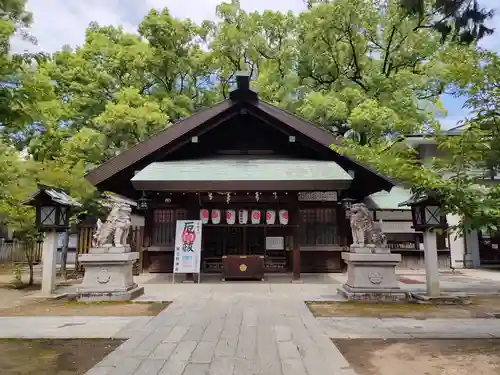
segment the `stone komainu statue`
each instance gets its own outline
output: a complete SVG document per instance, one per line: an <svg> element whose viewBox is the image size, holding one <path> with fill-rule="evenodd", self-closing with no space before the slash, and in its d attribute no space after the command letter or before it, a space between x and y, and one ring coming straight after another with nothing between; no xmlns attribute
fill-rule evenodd
<svg viewBox="0 0 500 375"><path fill-rule="evenodd" d="M374 223L370 212L366 205L362 203L356 203L351 206L350 213L350 224L352 232L353 242L352 246L359 247L369 246L370 247L387 247L387 236L382 232L381 223Z"/></svg>
<svg viewBox="0 0 500 375"><path fill-rule="evenodd" d="M128 246L127 242L131 223L131 210L130 205L119 202L113 203L110 213L103 224L99 218L97 222L97 229L93 236L92 246L97 247L112 247L113 245L116 247L123 247Z"/></svg>

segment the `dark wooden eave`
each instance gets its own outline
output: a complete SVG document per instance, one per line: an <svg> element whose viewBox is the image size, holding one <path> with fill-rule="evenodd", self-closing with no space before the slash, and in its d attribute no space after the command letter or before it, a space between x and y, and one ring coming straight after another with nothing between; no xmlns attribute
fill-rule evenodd
<svg viewBox="0 0 500 375"><path fill-rule="evenodd" d="M209 108L200 111L187 118L180 121L159 132L155 135L105 162L91 171L86 176L87 180L95 186L98 186L115 175L139 162L177 140L187 135L203 125L212 122L213 127L244 109L263 120L274 121L284 124L294 131L305 136L309 140L327 148L336 155L340 165L346 170L350 168L360 170L364 178L375 178L375 185L378 190L390 190L395 183L390 179L352 159L340 155L331 149L331 145L341 143L334 135L293 114L272 105L259 100L256 93L249 89L248 77L238 76L238 88L230 93L230 98L223 101ZM351 195L360 196L364 194L363 187L356 187L354 183L351 189Z"/></svg>
<svg viewBox="0 0 500 375"><path fill-rule="evenodd" d="M228 191L278 191L283 190L284 185L282 181L269 181L263 180L241 181L231 181L225 180L217 181L163 181L137 182L133 184L137 189L141 189L149 191L157 191L180 192L188 191L191 192ZM339 189L346 189L350 186L350 181L334 181L336 182L321 180L294 180L286 182L286 189L293 191L307 191L311 190L322 191L329 191L333 185Z"/></svg>

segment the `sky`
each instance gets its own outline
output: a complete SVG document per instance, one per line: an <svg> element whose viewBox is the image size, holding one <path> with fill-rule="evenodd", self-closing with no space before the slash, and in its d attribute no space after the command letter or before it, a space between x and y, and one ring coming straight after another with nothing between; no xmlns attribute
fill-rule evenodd
<svg viewBox="0 0 500 375"><path fill-rule="evenodd" d="M91 21L95 21L101 25L122 25L126 31L135 32L139 23L151 8L161 9L167 6L174 17L189 18L197 22L207 19L215 19L215 7L223 0L53 0L28 0L27 7L34 15L34 22L30 31L38 40L38 46L31 46L17 39L13 40L12 49L16 52L21 52L26 49L51 53L59 49L66 44L74 47L83 44L86 28ZM305 7L303 0L240 0L242 8L248 11L262 11L266 9L272 10L301 12ZM480 42L483 47L500 52L500 0L480 0L480 5L496 11L496 15L489 25L498 31ZM444 106L448 111L448 116L441 121L443 127L448 128L452 127L466 116L467 112L462 107L464 102L462 98L443 97Z"/></svg>

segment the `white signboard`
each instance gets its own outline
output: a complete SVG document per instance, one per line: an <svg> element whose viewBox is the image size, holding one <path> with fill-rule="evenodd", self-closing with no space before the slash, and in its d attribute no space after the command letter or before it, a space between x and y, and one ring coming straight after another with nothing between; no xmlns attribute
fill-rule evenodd
<svg viewBox="0 0 500 375"><path fill-rule="evenodd" d="M174 273L200 273L201 253L202 225L202 220L177 220L176 225L175 250L174 255Z"/></svg>
<svg viewBox="0 0 500 375"><path fill-rule="evenodd" d="M400 222L384 222L383 220L382 225L382 231L385 233L415 233L415 229L411 227L413 226L412 222L408 222L404 221Z"/></svg>
<svg viewBox="0 0 500 375"><path fill-rule="evenodd" d="M284 250L284 237L266 237L266 250Z"/></svg>
<svg viewBox="0 0 500 375"><path fill-rule="evenodd" d="M337 196L337 192L335 191L325 191L321 192L319 191L315 191L313 192L299 192L298 195L298 200L301 201L337 201L338 197Z"/></svg>

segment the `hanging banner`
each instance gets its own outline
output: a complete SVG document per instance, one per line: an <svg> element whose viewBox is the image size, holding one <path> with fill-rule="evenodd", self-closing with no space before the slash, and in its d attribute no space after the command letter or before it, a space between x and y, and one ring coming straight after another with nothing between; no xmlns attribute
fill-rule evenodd
<svg viewBox="0 0 500 375"><path fill-rule="evenodd" d="M220 210L216 209L215 209L211 211L211 215L212 223L215 224L219 224L221 219L221 215Z"/></svg>
<svg viewBox="0 0 500 375"><path fill-rule="evenodd" d="M276 215L276 211L274 210L267 210L266 215L266 224L271 225L272 225L275 223Z"/></svg>
<svg viewBox="0 0 500 375"><path fill-rule="evenodd" d="M200 220L201 220L203 224L207 224L209 220L209 213L208 209L201 209L200 212Z"/></svg>
<svg viewBox="0 0 500 375"><path fill-rule="evenodd" d="M226 210L226 223L232 225L235 223L236 215L235 210L229 209L230 210Z"/></svg>
<svg viewBox="0 0 500 375"><path fill-rule="evenodd" d="M279 213L279 220L280 224L285 225L287 225L289 219L288 210L280 210Z"/></svg>
<svg viewBox="0 0 500 375"><path fill-rule="evenodd" d="M261 218L261 214L260 210L252 210L251 217L251 223L254 224L260 224Z"/></svg>
<svg viewBox="0 0 500 375"><path fill-rule="evenodd" d="M177 220L176 225L175 247L174 258L174 265L173 269L174 273L200 273L201 248L202 230L202 224L201 220Z"/></svg>
<svg viewBox="0 0 500 375"><path fill-rule="evenodd" d="M248 220L248 211L245 209L240 209L238 214L238 218L239 224L247 224Z"/></svg>

